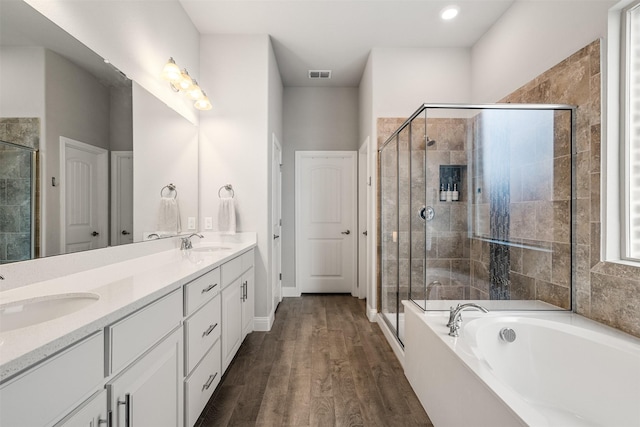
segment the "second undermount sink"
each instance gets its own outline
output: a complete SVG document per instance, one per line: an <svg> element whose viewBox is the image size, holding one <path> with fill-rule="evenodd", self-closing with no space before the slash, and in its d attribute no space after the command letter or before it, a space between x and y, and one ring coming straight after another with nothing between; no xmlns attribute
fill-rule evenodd
<svg viewBox="0 0 640 427"><path fill-rule="evenodd" d="M202 245L195 247L194 247L190 250L197 252L214 252L227 250L231 250L231 248L220 245L215 244L213 245Z"/></svg>
<svg viewBox="0 0 640 427"><path fill-rule="evenodd" d="M5 332L33 325L55 319L78 311L98 301L100 297L98 294L90 293L68 293L64 294L51 295L16 301L0 305L0 332Z"/></svg>

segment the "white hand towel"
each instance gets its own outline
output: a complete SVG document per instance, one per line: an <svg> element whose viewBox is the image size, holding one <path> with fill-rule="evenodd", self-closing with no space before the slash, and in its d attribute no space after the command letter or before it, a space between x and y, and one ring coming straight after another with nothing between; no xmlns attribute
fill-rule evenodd
<svg viewBox="0 0 640 427"><path fill-rule="evenodd" d="M236 234L236 219L235 210L234 199L230 197L225 198L221 198L219 205L218 220L219 232L226 234Z"/></svg>
<svg viewBox="0 0 640 427"><path fill-rule="evenodd" d="M172 197L161 197L158 213L158 221L157 230L163 232L168 232L177 234L181 232L180 214L178 204L176 199Z"/></svg>

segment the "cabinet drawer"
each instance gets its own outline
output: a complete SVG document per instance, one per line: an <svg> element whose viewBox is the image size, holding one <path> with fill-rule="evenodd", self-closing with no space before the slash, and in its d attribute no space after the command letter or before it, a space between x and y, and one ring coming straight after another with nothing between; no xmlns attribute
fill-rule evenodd
<svg viewBox="0 0 640 427"><path fill-rule="evenodd" d="M206 352L220 336L221 324L220 325L221 316L220 295L218 294L201 308L191 317L184 322L185 326L185 348L186 354L185 358L186 366L185 372L189 374Z"/></svg>
<svg viewBox="0 0 640 427"><path fill-rule="evenodd" d="M187 317L199 307L214 296L220 291L220 268L216 268L200 277L185 285L185 290L184 295L185 301L184 306L185 310L184 313Z"/></svg>
<svg viewBox="0 0 640 427"><path fill-rule="evenodd" d="M49 425L69 412L93 391L97 391L103 378L104 342L103 334L101 331L42 363L0 387L0 426L38 426Z"/></svg>
<svg viewBox="0 0 640 427"><path fill-rule="evenodd" d="M254 266L254 251L253 249L241 255L242 265L242 272L246 271Z"/></svg>
<svg viewBox="0 0 640 427"><path fill-rule="evenodd" d="M227 262L221 266L221 272L222 286L223 288L229 285L243 273L242 264L242 255Z"/></svg>
<svg viewBox="0 0 640 427"><path fill-rule="evenodd" d="M185 407L186 427L192 427L198 418L220 381L221 373L221 356L220 341L218 341L192 373L185 381Z"/></svg>
<svg viewBox="0 0 640 427"><path fill-rule="evenodd" d="M117 372L134 359L152 346L177 325L179 325L182 318L182 293L179 289L106 328L109 342L107 372L112 373Z"/></svg>
<svg viewBox="0 0 640 427"><path fill-rule="evenodd" d="M98 426L101 424L106 424L108 419L107 406L107 394L105 389L103 389L94 394L64 419L55 425L54 427L88 427Z"/></svg>

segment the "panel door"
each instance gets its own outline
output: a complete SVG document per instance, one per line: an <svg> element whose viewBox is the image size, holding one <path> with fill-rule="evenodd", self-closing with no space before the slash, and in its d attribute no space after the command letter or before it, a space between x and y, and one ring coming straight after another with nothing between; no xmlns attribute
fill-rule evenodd
<svg viewBox="0 0 640 427"><path fill-rule="evenodd" d="M357 152L296 152L296 248L297 286L303 292L351 293L356 279L357 194L356 187Z"/></svg>
<svg viewBox="0 0 640 427"><path fill-rule="evenodd" d="M61 249L63 253L68 253L104 247L108 245L107 206L107 163L106 150L66 138L61 138L62 171L64 178L62 182L61 201L63 205L62 224L62 242Z"/></svg>
<svg viewBox="0 0 640 427"><path fill-rule="evenodd" d="M243 294L242 277L239 277L222 291L222 338L222 356L223 372L226 370L238 349L242 341L242 298Z"/></svg>
<svg viewBox="0 0 640 427"><path fill-rule="evenodd" d="M183 426L183 397L182 340L181 327L177 329L150 351L127 368L107 385L110 407L113 412L113 427L139 426L170 427Z"/></svg>

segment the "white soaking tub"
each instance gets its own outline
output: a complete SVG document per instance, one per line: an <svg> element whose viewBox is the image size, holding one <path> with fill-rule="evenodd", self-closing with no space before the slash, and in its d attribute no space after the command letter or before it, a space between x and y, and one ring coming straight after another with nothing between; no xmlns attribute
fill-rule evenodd
<svg viewBox="0 0 640 427"><path fill-rule="evenodd" d="M561 427L588 426L640 427L640 340L572 313L518 312L489 312L464 311L460 336L455 338L448 336L448 312L423 312L412 303L405 301L405 374L436 427L448 426L501 427L524 425ZM514 342L508 342L499 338L502 328L514 329L516 337Z"/></svg>

